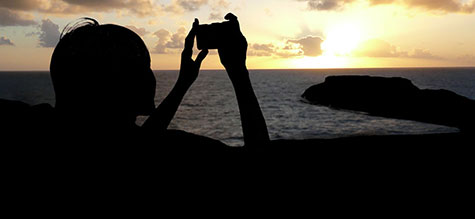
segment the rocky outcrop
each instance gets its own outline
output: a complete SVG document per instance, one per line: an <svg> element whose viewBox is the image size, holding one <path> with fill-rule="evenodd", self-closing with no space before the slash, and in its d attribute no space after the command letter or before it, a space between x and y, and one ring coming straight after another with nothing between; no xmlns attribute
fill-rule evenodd
<svg viewBox="0 0 475 219"><path fill-rule="evenodd" d="M456 127L463 131L474 131L475 127L475 101L459 95L453 92L446 90L438 90L420 89L414 85L410 80L403 78L393 78L362 76L328 76L323 83L312 86L305 91L301 96L310 103L335 108L366 112L372 115L392 118L413 120L423 122Z"/></svg>

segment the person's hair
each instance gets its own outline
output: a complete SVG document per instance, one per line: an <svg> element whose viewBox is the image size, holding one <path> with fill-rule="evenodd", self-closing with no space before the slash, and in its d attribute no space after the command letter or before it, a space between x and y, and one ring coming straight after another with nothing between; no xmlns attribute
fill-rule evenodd
<svg viewBox="0 0 475 219"><path fill-rule="evenodd" d="M73 24L67 26L63 31L59 41L53 53L50 66L50 72L56 96L56 109L73 110L81 108L94 108L100 110L110 110L114 107L120 110L124 110L130 113L147 114L153 109L156 82L150 67L150 54L142 39L134 32L124 27L111 24L100 25L97 21L91 18L83 18Z"/></svg>

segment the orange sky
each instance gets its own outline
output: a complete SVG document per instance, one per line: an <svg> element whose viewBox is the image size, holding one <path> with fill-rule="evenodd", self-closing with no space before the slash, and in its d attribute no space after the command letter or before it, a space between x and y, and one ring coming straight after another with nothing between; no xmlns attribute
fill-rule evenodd
<svg viewBox="0 0 475 219"><path fill-rule="evenodd" d="M177 69L179 65L179 54L186 34L194 18L199 18L201 23L218 22L228 12L232 12L239 17L242 29L249 43L248 56L248 68L270 68L333 68L374 67L428 67L451 66L475 66L475 0L258 0L139 0L133 1L119 0L0 0L0 70L48 70L51 53L59 38L59 34L66 24L80 17L88 16L95 18L101 23L115 23L129 27L141 35L152 54L152 69ZM211 53L202 65L206 69L221 69L218 56Z"/></svg>

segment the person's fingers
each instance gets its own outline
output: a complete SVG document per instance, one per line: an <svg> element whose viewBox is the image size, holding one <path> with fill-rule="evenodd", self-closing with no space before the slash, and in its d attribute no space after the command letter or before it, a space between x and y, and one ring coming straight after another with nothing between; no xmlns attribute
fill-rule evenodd
<svg viewBox="0 0 475 219"><path fill-rule="evenodd" d="M227 13L229 14L226 14L225 19L228 20L231 25L234 26L231 30L233 32L232 35L235 36L243 35L241 31L239 22L237 16L231 13Z"/></svg>
<svg viewBox="0 0 475 219"><path fill-rule="evenodd" d="M197 29L199 25L199 21L196 17L193 23L192 29L195 29L196 31L196 27Z"/></svg>
<svg viewBox="0 0 475 219"><path fill-rule="evenodd" d="M198 65L199 66L201 66L202 61L205 59L208 54L209 50L208 52L208 49L203 49L198 55L195 61Z"/></svg>
<svg viewBox="0 0 475 219"><path fill-rule="evenodd" d="M185 39L184 49L182 55L185 57L190 57L192 56L194 41L196 34L196 30L199 24L199 22L197 18L196 17L193 23L193 26L189 33Z"/></svg>
<svg viewBox="0 0 475 219"><path fill-rule="evenodd" d="M237 17L233 14L231 13L227 13L229 14L226 14L224 18L227 20L232 21L237 21Z"/></svg>

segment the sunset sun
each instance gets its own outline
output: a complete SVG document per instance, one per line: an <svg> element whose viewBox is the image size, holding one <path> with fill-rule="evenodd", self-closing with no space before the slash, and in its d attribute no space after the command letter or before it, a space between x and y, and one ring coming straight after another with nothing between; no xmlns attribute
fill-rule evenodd
<svg viewBox="0 0 475 219"><path fill-rule="evenodd" d="M352 23L348 22L349 23L337 24L330 27L326 34L326 38L322 44L322 49L326 55L347 55L351 53L358 45L363 39L363 31L362 26L356 23Z"/></svg>

